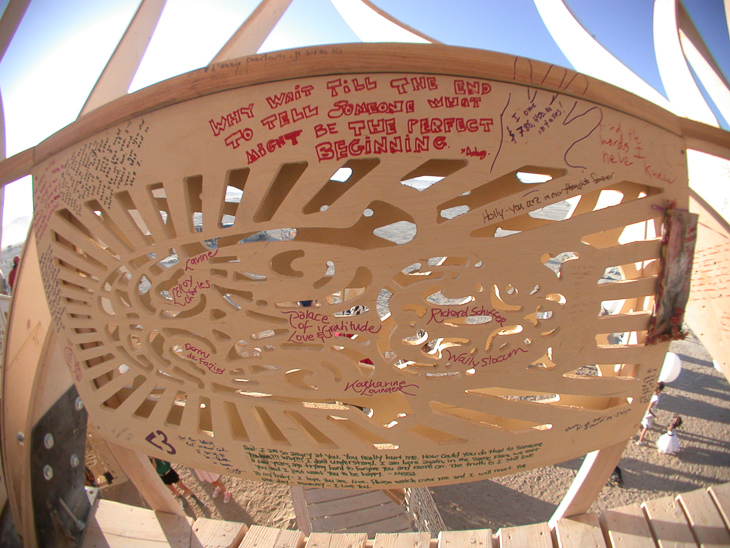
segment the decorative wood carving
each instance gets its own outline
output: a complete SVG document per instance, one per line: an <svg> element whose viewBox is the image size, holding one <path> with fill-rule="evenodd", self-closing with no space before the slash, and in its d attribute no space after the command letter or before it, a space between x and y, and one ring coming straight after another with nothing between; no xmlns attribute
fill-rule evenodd
<svg viewBox="0 0 730 548"><path fill-rule="evenodd" d="M505 76L506 56L451 48L387 46L395 54L387 69L378 63L384 47L360 45L314 48L236 59L104 106L129 113L155 96L159 102L53 154L34 168L36 234L45 289L54 322L91 420L110 441L148 454L232 475L311 486L378 488L468 481L562 461L621 442L634 433L654 387L667 345L643 346L653 301L663 208L672 201L685 208L688 198L684 140L672 132L598 102L590 80L537 63L529 74L515 57L512 77ZM303 76L300 61L316 56L332 73ZM473 78L473 62L487 67L495 59L495 70ZM341 57L357 58L362 70L342 66ZM184 102L166 93L188 85ZM218 92L190 92L220 81ZM413 69L432 62L439 70ZM270 68L271 81L256 80Z"/></svg>

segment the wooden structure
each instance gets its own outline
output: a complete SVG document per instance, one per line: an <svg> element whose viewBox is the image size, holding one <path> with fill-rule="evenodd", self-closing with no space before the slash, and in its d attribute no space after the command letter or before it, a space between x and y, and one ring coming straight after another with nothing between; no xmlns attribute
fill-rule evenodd
<svg viewBox="0 0 730 548"><path fill-rule="evenodd" d="M685 151L688 141L730 151L728 134L677 117L615 87L569 70L513 56L432 44L347 44L221 59L209 66L116 99L121 84L97 87L79 120L37 146L0 164L0 183L33 173L36 214L13 303L4 370L3 459L13 515L23 538L43 540L60 526L71 536L88 504L73 479L41 461L52 454L61 470L78 455L73 444L52 441L78 432L87 417L109 442L126 473L156 510L178 515L182 512L156 478L147 454L232 475L314 488L380 489L471 481L589 455L574 486L552 520L585 512L634 433L653 390L667 344L644 346L656 294L663 214L669 206L689 207ZM253 15L266 22L289 2L271 1ZM40 491L49 491L54 523L43 525ZM115 60L125 68L139 59L122 53ZM54 418L73 416L71 433ZM159 13L160 3L147 2L148 13ZM258 543L270 533L251 529Z"/></svg>
<svg viewBox="0 0 730 548"><path fill-rule="evenodd" d="M671 546L693 547L726 546L730 543L730 483L678 495L666 497L596 514L585 514L558 520L552 527L545 523L491 530L443 531L436 537L418 532L377 534L369 539L366 533L305 533L301 531L275 529L255 525L247 529L245 525L200 518L196 520L167 515L156 515L153 511L125 506L101 499L90 513L88 530L80 546L87 548L98 546L137 546L143 543L149 546L252 548L348 547L352 548L385 547L451 548L469 546L488 548L560 548L611 547L653 548ZM128 518L121 521L120 514Z"/></svg>

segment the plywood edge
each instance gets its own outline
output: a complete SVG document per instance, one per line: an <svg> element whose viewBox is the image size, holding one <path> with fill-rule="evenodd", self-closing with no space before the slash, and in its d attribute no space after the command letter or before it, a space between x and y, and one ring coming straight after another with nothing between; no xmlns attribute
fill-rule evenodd
<svg viewBox="0 0 730 548"><path fill-rule="evenodd" d="M651 103L612 85L565 68L508 54L439 44L379 44L338 44L278 51L236 59L208 66L155 84L102 106L82 116L74 123L50 137L36 147L35 163L39 163L66 148L110 127L157 109L221 91L268 82L334 74L375 73L401 72L483 78L529 86L533 85L597 103L627 113L679 135L683 130L678 117ZM318 55L304 55L308 50L318 50Z"/></svg>

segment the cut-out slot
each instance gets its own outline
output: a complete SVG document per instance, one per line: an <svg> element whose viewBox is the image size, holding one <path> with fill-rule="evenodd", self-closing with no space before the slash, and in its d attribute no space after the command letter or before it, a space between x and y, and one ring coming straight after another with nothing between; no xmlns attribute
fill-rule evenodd
<svg viewBox="0 0 730 548"><path fill-rule="evenodd" d="M303 214L311 214L326 210L330 207L358 182L376 167L381 161L376 158L369 158L367 159L355 159L349 160L340 168L335 172L329 180L302 209Z"/></svg>
<svg viewBox="0 0 730 548"><path fill-rule="evenodd" d="M193 232L201 232L203 228L202 200L203 192L203 179L201 175L195 175L184 178L185 199L189 217L190 227Z"/></svg>
<svg viewBox="0 0 730 548"><path fill-rule="evenodd" d="M226 228L232 226L239 212L240 204L243 197L245 185L250 172L249 168L230 169L226 175L226 186L221 209L220 228Z"/></svg>
<svg viewBox="0 0 730 548"><path fill-rule="evenodd" d="M270 415L264 407L254 406L252 409L262 428L272 442L290 445L289 441Z"/></svg>
<svg viewBox="0 0 730 548"><path fill-rule="evenodd" d="M450 175L467 166L469 161L463 160L443 160L433 159L427 161L419 167L405 175L401 180L401 184L416 189L414 190L422 191L441 181Z"/></svg>
<svg viewBox="0 0 730 548"><path fill-rule="evenodd" d="M380 227L373 230L374 234L379 237L390 241L396 244L401 245L411 242L416 237L417 231L417 227L414 223L407 221L399 221L388 225Z"/></svg>
<svg viewBox="0 0 730 548"><path fill-rule="evenodd" d="M223 410L229 426L229 431L232 438L239 441L249 441L249 436L244 425L236 406L233 402L225 401L223 403Z"/></svg>
<svg viewBox="0 0 730 548"><path fill-rule="evenodd" d="M184 412L187 400L187 394L179 390L172 404L165 421L166 424L172 426L180 426L182 421L183 412Z"/></svg>
<svg viewBox="0 0 730 548"><path fill-rule="evenodd" d="M327 446L332 448L337 447L337 444L309 421L300 413L292 411L285 411L284 414L288 417L308 436L317 444Z"/></svg>
<svg viewBox="0 0 730 548"><path fill-rule="evenodd" d="M259 207L254 216L254 222L265 222L271 220L285 200L287 196L308 166L307 162L301 162L297 163L290 163L282 165L266 193L261 200Z"/></svg>
<svg viewBox="0 0 730 548"><path fill-rule="evenodd" d="M212 437L214 436L211 407L211 402L208 397L200 396L199 398L198 413L198 430L203 433Z"/></svg>
<svg viewBox="0 0 730 548"><path fill-rule="evenodd" d="M550 429L552 425L544 423L528 421L490 414L470 409L460 407L436 401L431 401L430 406L434 413L450 417L458 418L472 423L476 423L485 426L510 432L519 432L534 429Z"/></svg>
<svg viewBox="0 0 730 548"><path fill-rule="evenodd" d="M469 440L454 435L450 433L439 430L426 425L418 425L411 428L408 431L424 438L430 442L439 445L448 445L465 443Z"/></svg>
<svg viewBox="0 0 730 548"><path fill-rule="evenodd" d="M496 201L514 194L522 195L525 191L525 184L516 175L529 173L548 175L555 179L565 174L565 170L545 167L525 166L519 169L497 178L473 189L467 194L449 200L437 206L437 222L441 223L450 220L442 212L459 207L468 207L472 211L482 208ZM484 236L479 229L480 236Z"/></svg>

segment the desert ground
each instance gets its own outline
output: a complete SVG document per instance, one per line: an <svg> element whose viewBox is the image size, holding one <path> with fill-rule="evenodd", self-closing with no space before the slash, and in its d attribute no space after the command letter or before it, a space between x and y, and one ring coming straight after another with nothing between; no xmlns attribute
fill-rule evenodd
<svg viewBox="0 0 730 548"><path fill-rule="evenodd" d="M623 486L608 482L592 507L592 511L613 508L730 481L730 386L724 376L714 368L711 357L691 333L685 340L672 343L670 350L678 354L682 361L682 373L665 388L653 429L648 432L646 445L638 446L630 439L619 465L623 473ZM489 528L496 530L502 527L529 524L548 520L571 483L581 463L581 458L508 476L471 483L432 487L430 492L447 529L456 530ZM179 465L175 468L195 495L178 499L189 517L203 517L292 529L297 527L289 486L227 477L221 478L234 495L227 505L222 496L212 499L213 487L197 478L191 470ZM676 413L685 419L678 433L683 448L676 456L657 453L655 443ZM147 506L130 482L102 489L101 497L143 507Z"/></svg>

